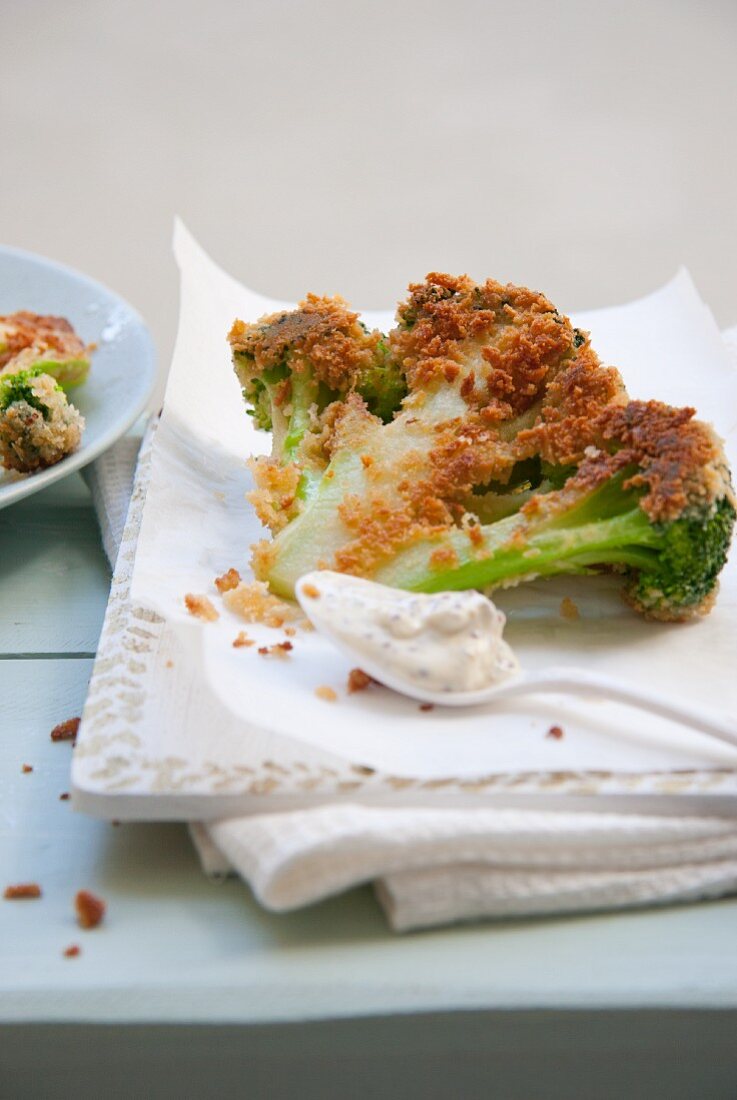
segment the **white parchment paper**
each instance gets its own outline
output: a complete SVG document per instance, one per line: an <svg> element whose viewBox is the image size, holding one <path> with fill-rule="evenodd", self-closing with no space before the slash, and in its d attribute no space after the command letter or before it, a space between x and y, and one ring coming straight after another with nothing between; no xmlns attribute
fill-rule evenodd
<svg viewBox="0 0 737 1100"><path fill-rule="evenodd" d="M176 226L175 250L182 277L181 321L162 419L153 450L151 476L133 573L132 600L161 614L176 646L178 667L170 688L196 698L200 729L188 729L183 706L179 729L157 728L157 751L201 752L204 736L208 758L245 762L257 729L261 752L281 738L389 773L423 778L553 770L642 772L735 766L737 752L675 726L599 700L539 696L466 711L419 712L416 704L377 687L350 697L344 692L349 665L315 634L299 633L288 661L263 659L252 649L233 649L232 640L245 624L225 609L212 586L215 577L233 565L248 578L249 545L265 535L244 495L250 484L245 458L269 450L269 436L254 431L231 367L226 335L236 315L248 321L290 304L267 299L241 286L213 263L181 225ZM510 616L506 636L527 668L566 664L595 668L737 715L737 574L733 560L725 571L718 603L711 615L697 624L667 626L644 622L622 604L613 578L560 578L499 593L498 603ZM662 289L635 303L574 316L575 323L590 330L600 358L619 367L632 396L695 405L727 440L732 466L737 465L737 381L710 313L700 299L687 272L682 271ZM188 616L182 599L187 592L208 594L221 612L218 622L203 624ZM578 622L565 622L559 614L560 600L568 594L582 611ZM260 645L283 639L283 631L247 626ZM213 713L227 713L233 719L202 731L210 699ZM338 703L325 703L313 691L326 683L340 694ZM393 312L364 314L367 323L389 327ZM543 736L552 722L565 727L563 741ZM310 287L318 293L335 293L339 287Z"/></svg>

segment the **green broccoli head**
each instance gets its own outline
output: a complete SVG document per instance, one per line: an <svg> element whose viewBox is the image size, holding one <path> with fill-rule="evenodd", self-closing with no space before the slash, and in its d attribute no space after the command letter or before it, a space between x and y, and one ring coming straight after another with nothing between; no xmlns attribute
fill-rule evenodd
<svg viewBox="0 0 737 1100"><path fill-rule="evenodd" d="M50 410L48 405L37 392L38 387L34 387L33 382L44 374L43 368L37 365L21 371L0 375L0 413L6 411L10 405L19 402L23 402L40 412L45 420L49 420ZM59 386L55 384L54 389L59 390Z"/></svg>
<svg viewBox="0 0 737 1100"><path fill-rule="evenodd" d="M236 374L241 384L247 408L257 427L275 432L276 451L289 435L287 459L291 459L299 441L331 403L353 392L361 393L369 409L384 420L390 420L407 392L402 373L388 354L386 342L378 331L370 332L340 297L327 298L311 295L295 310L272 314L249 326L236 320L229 335Z"/></svg>
<svg viewBox="0 0 737 1100"><path fill-rule="evenodd" d="M327 298L311 295L295 310L272 314L249 326L236 320L229 335L235 371L241 385L248 412L257 428L273 432L271 457L255 460L251 465L259 488L254 500L264 521L276 530L295 516L301 502L309 498L321 479L329 460L326 450L333 414L352 393L360 395L368 410L384 421L392 418L407 391L402 373L388 353L387 344L378 331L370 332L340 297Z"/></svg>
<svg viewBox="0 0 737 1100"><path fill-rule="evenodd" d="M0 460L5 468L27 473L53 465L79 447L85 421L74 406L69 403L63 390L52 377L44 372L40 365L14 374L3 374L0 378Z"/></svg>
<svg viewBox="0 0 737 1100"><path fill-rule="evenodd" d="M399 410L408 391L403 371L396 360L391 356L387 342L381 335L376 341L373 354L359 370L355 378L354 391L362 397L370 413L378 417L384 423L390 422Z"/></svg>
<svg viewBox="0 0 737 1100"><path fill-rule="evenodd" d="M685 619L708 609L728 547L736 511L721 445L708 427L693 419L693 410L628 400L618 371L600 364L588 340L542 296L523 288L434 274L411 289L388 340L365 330L339 299L309 299L295 312L274 315L250 327L237 323L231 335L236 368L256 422L274 431L273 457L255 462L257 511L276 537L255 550L255 569L278 595L292 596L298 576L314 568L333 568L411 590L488 589L540 576L613 570L624 574L625 594L633 607L652 618Z"/></svg>
<svg viewBox="0 0 737 1100"><path fill-rule="evenodd" d="M736 516L734 505L730 497L724 496L706 510L655 527L658 538L653 560L640 568L632 571L625 588L625 596L632 605L648 617L668 621L688 618L707 612L715 597L718 578L727 558Z"/></svg>
<svg viewBox="0 0 737 1100"><path fill-rule="evenodd" d="M259 430L272 431L274 424L274 400L278 385L287 379L289 372L285 362L257 371L254 357L246 352L234 353L234 365L241 384L247 414L253 418L254 424Z"/></svg>

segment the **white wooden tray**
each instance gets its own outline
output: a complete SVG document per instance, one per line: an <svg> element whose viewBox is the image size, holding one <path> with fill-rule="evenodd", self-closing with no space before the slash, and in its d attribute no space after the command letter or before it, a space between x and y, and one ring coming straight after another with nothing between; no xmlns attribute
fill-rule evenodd
<svg viewBox="0 0 737 1100"><path fill-rule="evenodd" d="M349 667L316 635L298 633L288 662L266 661L252 650L233 650L231 641L244 625L222 607L219 622L205 625L185 614L183 594L204 591L217 603L212 579L233 564L244 573L249 544L262 535L244 495L249 482L243 459L269 442L249 431L223 337L235 314L251 319L278 305L242 288L217 269L180 226L175 241L183 279L180 329L161 426L145 443L74 760L72 785L77 808L113 818L207 819L340 799L408 804L516 804L618 808L733 812L737 807L737 753L697 735L599 700L541 697L468 712L419 712L416 705L379 688L348 697L343 688ZM638 678L737 713L737 688L729 660L737 649L737 583L734 565L727 568L717 609L699 625L667 627L645 623L622 606L609 579L559 580L524 586L499 597L509 616L508 636L526 666L582 662L620 676ZM602 358L619 364L634 396L658 396L678 404L697 399L701 413L718 424L734 456L737 378L715 326L684 272L643 302L575 318L589 328ZM572 595L582 610L581 621L569 624L558 615L562 595ZM338 688L340 701L328 705L313 694L319 683ZM258 642L280 640L283 632L247 627ZM563 740L545 738L552 723L565 729Z"/></svg>

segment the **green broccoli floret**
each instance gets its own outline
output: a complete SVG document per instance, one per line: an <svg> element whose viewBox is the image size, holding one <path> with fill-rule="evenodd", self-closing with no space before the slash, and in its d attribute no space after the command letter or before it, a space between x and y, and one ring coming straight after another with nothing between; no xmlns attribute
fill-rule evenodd
<svg viewBox="0 0 737 1100"><path fill-rule="evenodd" d="M62 388L39 365L19 372L0 376L0 461L5 468L27 473L53 465L79 447L85 421L74 406L69 404Z"/></svg>
<svg viewBox="0 0 737 1100"><path fill-rule="evenodd" d="M471 588L488 589L542 576L588 573L610 568L626 575L624 594L633 606L652 618L679 621L706 612L728 551L736 512L730 495L688 509L676 518L654 523L641 506L643 491L630 485L638 470L631 468L617 472L595 488L586 490L586 479L573 478L567 489L531 499L518 514L491 524L452 530L403 550L375 576L379 582L397 587L426 592ZM447 550L448 565L433 566L433 558L441 550Z"/></svg>
<svg viewBox="0 0 737 1100"><path fill-rule="evenodd" d="M45 373L41 366L37 365L16 373L0 375L0 412L5 412L11 404L23 401L40 412L45 420L49 419L50 411L48 405L34 392L33 381ZM57 384L53 389L57 390L61 388Z"/></svg>
<svg viewBox="0 0 737 1100"><path fill-rule="evenodd" d="M402 372L392 357L386 340L382 337L376 341L374 355L358 372L355 381L355 390L364 400L370 412L386 423L392 420L407 393L407 384Z"/></svg>
<svg viewBox="0 0 737 1100"><path fill-rule="evenodd" d="M632 604L651 617L665 619L690 617L708 610L714 597L718 576L726 561L735 520L735 508L730 498L723 497L708 509L690 518L685 517L657 527L660 540L653 560L633 571L627 583L626 594Z"/></svg>
<svg viewBox="0 0 737 1100"><path fill-rule="evenodd" d="M299 576L318 567L336 569L409 590L488 589L537 577L611 570L624 574L625 596L637 610L652 618L682 620L709 610L736 516L729 474L720 443L708 427L693 419L693 410L628 400L617 371L600 364L587 339L542 296L523 288L434 274L413 288L387 341L354 327L347 342L345 325L327 324L325 299L318 300L321 321L305 318L306 308L233 330L235 365L256 422L275 431L272 458L256 462L254 504L276 537L255 549L255 571L279 595L291 597ZM278 359L265 361L264 350L277 347ZM320 333L308 348L305 332ZM250 356L246 372L240 357Z"/></svg>
<svg viewBox="0 0 737 1100"><path fill-rule="evenodd" d="M247 407L256 427L273 433L271 460L254 464L256 478L266 481L272 494L275 490L274 464L284 467L299 462L300 477L293 495L282 480L281 499L275 502L277 512L293 512L294 501L308 498L322 476L326 463L320 437L325 426L324 414L337 401L341 401L351 393L361 393L369 409L384 418L390 418L407 389L401 372L390 358L385 341L379 332L369 332L340 297L324 298L310 295L297 310L268 315L252 326L236 321L230 334L234 365Z"/></svg>

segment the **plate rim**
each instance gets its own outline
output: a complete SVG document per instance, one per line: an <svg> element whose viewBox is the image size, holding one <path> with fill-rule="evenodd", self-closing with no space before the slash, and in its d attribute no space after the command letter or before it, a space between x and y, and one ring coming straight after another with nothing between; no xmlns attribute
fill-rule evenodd
<svg viewBox="0 0 737 1100"><path fill-rule="evenodd" d="M115 290L99 280L71 266L26 249L0 244L0 254L26 261L37 263L65 277L71 276L97 292L102 291L124 308L140 330L144 349L143 361L150 376L138 401L134 402L126 415L112 428L107 428L95 442L81 448L58 463L37 473L29 475L0 488L0 510L33 494L82 469L103 454L126 433L144 412L155 390L157 382L157 349L151 333L141 313Z"/></svg>

